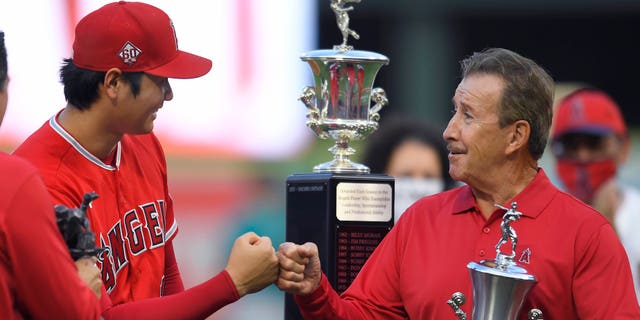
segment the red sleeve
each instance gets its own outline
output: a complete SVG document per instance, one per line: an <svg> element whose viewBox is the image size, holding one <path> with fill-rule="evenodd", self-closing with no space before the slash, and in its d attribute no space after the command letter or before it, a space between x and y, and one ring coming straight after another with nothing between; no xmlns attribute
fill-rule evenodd
<svg viewBox="0 0 640 320"><path fill-rule="evenodd" d="M46 319L53 315L61 319L99 319L100 310L97 297L78 276L77 269L59 232L54 216L53 205L43 183L35 171L13 194L3 194L3 197L12 197L7 208L5 222L8 230L5 248L13 271L12 276L15 287L16 302L29 310L31 318Z"/></svg>
<svg viewBox="0 0 640 320"><path fill-rule="evenodd" d="M163 282L163 289L162 291L164 296L170 295L184 291L184 287L179 270L175 256L174 249L171 240L165 244L165 270Z"/></svg>
<svg viewBox="0 0 640 320"><path fill-rule="evenodd" d="M304 296L294 296L294 299L300 308L301 313L304 319L345 319L344 314L341 316L338 315L345 312L338 311L342 309L337 306L342 303L336 291L331 287L325 274L323 273L318 287L311 294Z"/></svg>
<svg viewBox="0 0 640 320"><path fill-rule="evenodd" d="M385 237L368 259L354 280L346 291L339 296L323 273L319 286L311 294L304 296L293 296L304 319L342 319L346 320L359 319L406 319L407 315L402 305L402 301L399 291L400 282L397 263L402 260L398 257L402 251L398 244L402 239L396 235L402 234L402 226L396 225Z"/></svg>
<svg viewBox="0 0 640 320"><path fill-rule="evenodd" d="M105 310L102 314L105 320L114 319L148 319L152 320L163 319L204 319L219 309L239 299L239 296L233 283L229 275L226 271L222 271L213 278L204 283L180 293L162 297L121 304Z"/></svg>
<svg viewBox="0 0 640 320"><path fill-rule="evenodd" d="M627 256L611 225L605 223L592 232L580 232L576 242L576 264L573 282L573 294L575 306L581 319L640 319L640 315Z"/></svg>

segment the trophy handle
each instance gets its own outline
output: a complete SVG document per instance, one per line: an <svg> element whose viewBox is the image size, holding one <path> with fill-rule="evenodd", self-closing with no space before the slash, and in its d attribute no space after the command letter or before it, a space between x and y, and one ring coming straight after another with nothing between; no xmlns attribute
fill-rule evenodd
<svg viewBox="0 0 640 320"><path fill-rule="evenodd" d="M375 103L374 106L370 108L369 113L369 120L377 122L380 118L379 112L382 108L388 104L388 100L385 91L381 88L373 88L371 96L371 101Z"/></svg>
<svg viewBox="0 0 640 320"><path fill-rule="evenodd" d="M458 318L460 320L467 320L467 316L465 312L461 309L461 306L466 302L466 298L463 293L459 292L455 292L450 300L447 300L447 304L453 309L455 314Z"/></svg>
<svg viewBox="0 0 640 320"><path fill-rule="evenodd" d="M528 313L528 320L543 320L543 315L541 310L537 309L533 308L535 309L531 309Z"/></svg>
<svg viewBox="0 0 640 320"><path fill-rule="evenodd" d="M325 139L329 136L322 128L320 124L320 112L314 102L316 98L316 94L314 88L310 86L306 86L298 99L305 105L308 110L306 116L307 120L306 124L318 137Z"/></svg>

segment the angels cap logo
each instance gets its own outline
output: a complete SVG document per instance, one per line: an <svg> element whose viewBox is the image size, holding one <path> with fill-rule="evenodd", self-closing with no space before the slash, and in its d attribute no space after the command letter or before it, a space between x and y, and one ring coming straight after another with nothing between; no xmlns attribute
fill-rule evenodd
<svg viewBox="0 0 640 320"><path fill-rule="evenodd" d="M580 124L586 121L587 121L586 116L585 107L583 102L582 99L578 98L579 99L575 99L571 105L571 112L573 116L569 118L572 120L576 123Z"/></svg>
<svg viewBox="0 0 640 320"><path fill-rule="evenodd" d="M178 42L176 33L174 25L172 20L170 18L170 25L173 32L174 41L176 48L177 51L178 49Z"/></svg>
<svg viewBox="0 0 640 320"><path fill-rule="evenodd" d="M124 63L128 64L130 66L137 62L137 57L143 52L128 40L121 49L118 54L121 59L122 59Z"/></svg>

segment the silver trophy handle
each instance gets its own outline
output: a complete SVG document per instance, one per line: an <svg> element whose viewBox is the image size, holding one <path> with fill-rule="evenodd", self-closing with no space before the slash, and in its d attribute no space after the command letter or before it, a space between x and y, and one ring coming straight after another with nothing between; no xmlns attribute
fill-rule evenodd
<svg viewBox="0 0 640 320"><path fill-rule="evenodd" d="M306 124L318 137L325 139L329 136L322 128L320 124L320 112L314 102L316 97L316 94L314 88L310 86L306 86L298 99L305 105L308 110L306 116L307 120Z"/></svg>
<svg viewBox="0 0 640 320"><path fill-rule="evenodd" d="M314 103L312 102L314 101L316 96L314 88L310 86L303 87L303 91L298 100L302 101L308 109L309 109L311 113L312 111L318 114L318 110Z"/></svg>
<svg viewBox="0 0 640 320"><path fill-rule="evenodd" d="M528 320L543 320L543 315L541 310L537 309L533 308L535 309L531 309L528 314Z"/></svg>
<svg viewBox="0 0 640 320"><path fill-rule="evenodd" d="M463 293L459 292L455 292L450 300L447 300L447 304L453 309L455 314L458 318L460 320L467 320L467 316L465 312L461 309L461 306L466 302L466 298Z"/></svg>
<svg viewBox="0 0 640 320"><path fill-rule="evenodd" d="M381 88L373 88L371 95L371 101L375 103L369 110L369 120L373 121L378 122L380 118L379 112L382 108L388 104L388 100L385 91Z"/></svg>

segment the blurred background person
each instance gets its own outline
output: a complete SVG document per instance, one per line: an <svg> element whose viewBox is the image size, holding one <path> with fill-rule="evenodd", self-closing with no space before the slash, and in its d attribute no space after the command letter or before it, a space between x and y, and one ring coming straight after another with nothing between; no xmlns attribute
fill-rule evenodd
<svg viewBox="0 0 640 320"><path fill-rule="evenodd" d="M616 102L604 92L593 88L581 88L569 94L558 102L553 126L551 147L556 163L556 169L558 177L566 191L595 208L611 222L626 250L630 260L637 296L640 288L640 234L635 229L640 223L640 193L637 189L621 183L617 178L618 169L627 161L630 151L630 141L626 125Z"/></svg>
<svg viewBox="0 0 640 320"><path fill-rule="evenodd" d="M454 187L455 183L448 173L448 163L446 145L439 131L429 124L418 119L395 115L381 122L379 129L367 138L362 163L368 166L372 173L383 173L395 177L395 195L394 216L396 221L409 206L422 197L440 192Z"/></svg>

